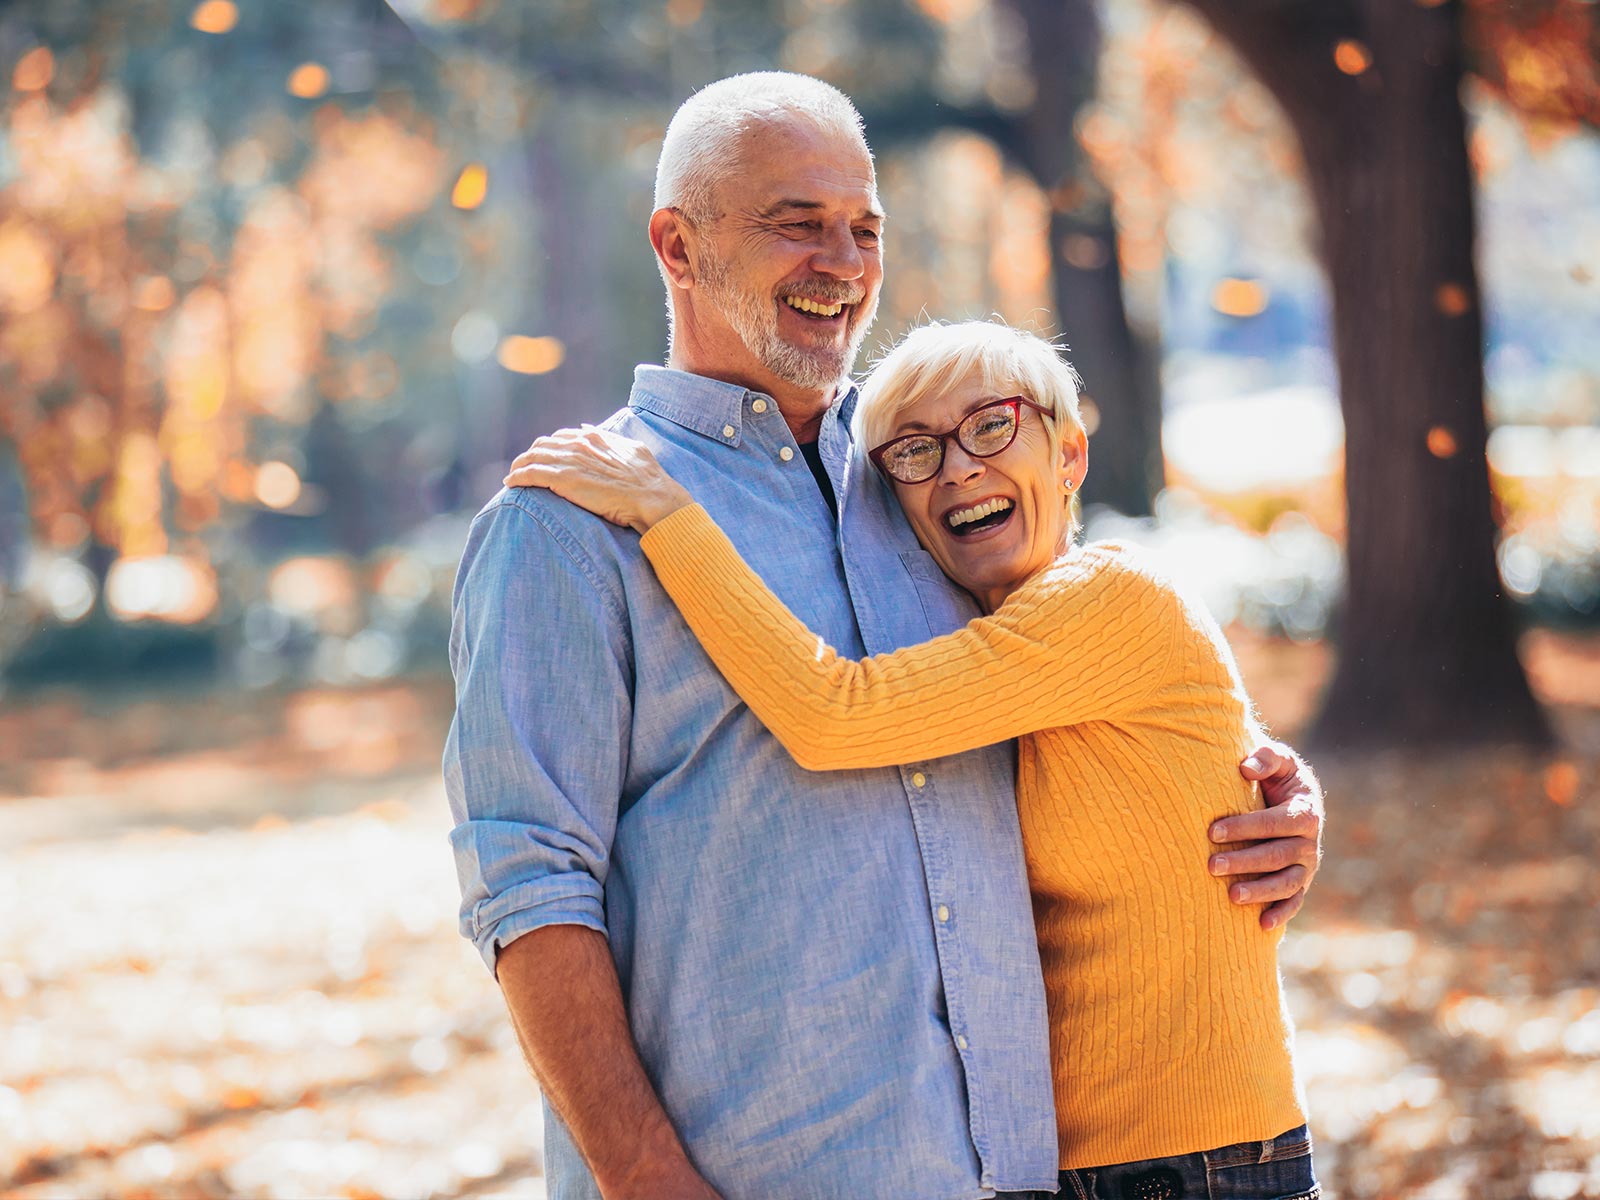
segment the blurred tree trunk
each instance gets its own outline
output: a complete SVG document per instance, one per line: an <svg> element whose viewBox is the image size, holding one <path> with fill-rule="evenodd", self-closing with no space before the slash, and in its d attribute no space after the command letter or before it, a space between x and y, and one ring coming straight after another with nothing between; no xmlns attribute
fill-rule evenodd
<svg viewBox="0 0 1600 1200"><path fill-rule="evenodd" d="M1348 577L1337 668L1310 740L1326 745L1372 747L1481 742L1547 743L1550 730L1526 683L1495 564L1495 530L1487 469L1482 363L1482 323L1474 261L1473 187L1460 100L1461 47L1458 4L1427 6L1407 0L1187 0L1236 48L1282 105L1304 151L1333 298L1334 332L1346 434Z"/></svg>
<svg viewBox="0 0 1600 1200"><path fill-rule="evenodd" d="M1074 131L1080 111L1094 99L1102 40L1095 0L1004 0L1026 27L1036 94L1032 107L1018 121L1017 153L1052 203L1050 230L1053 299L1070 358L1084 379L1084 392L1100 415L1083 496L1086 501L1104 503L1128 515L1148 515L1162 482L1159 393L1154 368L1154 348L1141 343L1126 316L1111 199L1084 156Z"/></svg>

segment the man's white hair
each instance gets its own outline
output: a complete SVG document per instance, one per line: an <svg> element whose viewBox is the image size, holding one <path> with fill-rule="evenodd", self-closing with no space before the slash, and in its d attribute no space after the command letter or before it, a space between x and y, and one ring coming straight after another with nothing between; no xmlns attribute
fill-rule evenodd
<svg viewBox="0 0 1600 1200"><path fill-rule="evenodd" d="M736 162L741 139L748 130L761 124L800 117L825 128L843 130L857 139L868 154L861 116L847 96L835 87L813 77L785 72L753 72L725 78L703 87L681 105L666 130L656 172L654 208L678 208L691 222L698 223L721 216L717 204L717 182Z"/></svg>

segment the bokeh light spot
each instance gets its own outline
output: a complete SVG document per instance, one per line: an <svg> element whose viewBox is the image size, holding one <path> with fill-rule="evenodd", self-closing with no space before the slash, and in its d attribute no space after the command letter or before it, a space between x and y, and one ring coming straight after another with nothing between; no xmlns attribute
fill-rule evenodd
<svg viewBox="0 0 1600 1200"><path fill-rule="evenodd" d="M141 311L156 312L163 311L172 306L176 298L175 288L171 280L164 276L148 276L139 280L135 287L133 301L135 307Z"/></svg>
<svg viewBox="0 0 1600 1200"><path fill-rule="evenodd" d="M564 361L565 349L559 339L552 337L532 337L520 335L515 335L505 338L499 347L498 360L503 367L514 372L526 374L543 374L555 370Z"/></svg>
<svg viewBox="0 0 1600 1200"><path fill-rule="evenodd" d="M1428 431L1426 441L1429 452L1436 458L1447 459L1454 457L1459 450L1457 439L1449 429L1443 426L1434 426Z"/></svg>
<svg viewBox="0 0 1600 1200"><path fill-rule="evenodd" d="M1354 76L1362 74L1370 68L1372 62L1371 53L1365 44L1355 39L1344 39L1337 43L1334 53L1335 64L1340 71L1348 75Z"/></svg>
<svg viewBox="0 0 1600 1200"><path fill-rule="evenodd" d="M1450 317L1458 317L1464 315L1470 309L1470 298L1466 288L1458 283L1448 282L1437 286L1434 295L1435 305L1439 312Z"/></svg>
<svg viewBox="0 0 1600 1200"><path fill-rule="evenodd" d="M276 509L283 509L292 505L299 499L302 488L300 477L293 467L282 461L271 461L261 465L257 472L255 482L255 496L265 506Z"/></svg>
<svg viewBox="0 0 1600 1200"><path fill-rule="evenodd" d="M704 0L668 0L666 11L668 21L675 26L682 28L692 25L699 21L704 12Z"/></svg>
<svg viewBox="0 0 1600 1200"><path fill-rule="evenodd" d="M1230 278L1219 282L1213 292L1212 303L1217 312L1234 317L1249 317L1259 315L1268 305L1269 291L1260 281Z"/></svg>
<svg viewBox="0 0 1600 1200"><path fill-rule="evenodd" d="M451 199L452 204L459 209L472 210L481 205L486 196L488 181L488 171L482 163L472 163L463 168L456 181L452 190Z"/></svg>
<svg viewBox="0 0 1600 1200"><path fill-rule="evenodd" d="M41 573L40 588L45 601L57 620L71 625L87 616L93 607L97 592L95 578L87 568L71 558L58 558Z"/></svg>
<svg viewBox="0 0 1600 1200"><path fill-rule="evenodd" d="M316 62L306 62L298 66L290 73L286 85L287 91L294 96L305 99L313 99L321 96L327 91L329 84L329 73L326 67Z"/></svg>
<svg viewBox="0 0 1600 1200"><path fill-rule="evenodd" d="M13 85L16 90L26 92L42 90L49 84L54 74L54 57L49 47L39 46L25 53L18 61L13 74Z"/></svg>
<svg viewBox="0 0 1600 1200"><path fill-rule="evenodd" d="M40 231L19 219L0 225L0 307L15 313L30 313L44 306L55 292L56 276L53 245Z"/></svg>
<svg viewBox="0 0 1600 1200"><path fill-rule="evenodd" d="M106 581L106 601L115 616L123 620L153 619L178 624L192 624L205 619L215 611L219 597L215 575L209 565L196 559L169 555L121 558L112 565Z"/></svg>
<svg viewBox="0 0 1600 1200"><path fill-rule="evenodd" d="M228 33L236 26L239 14L236 4L229 0L205 0L194 9L190 19L192 27L202 32L218 35Z"/></svg>
<svg viewBox="0 0 1600 1200"><path fill-rule="evenodd" d="M494 8L494 0L432 0L428 6L431 18L443 22L462 22L478 20L488 15Z"/></svg>
<svg viewBox="0 0 1600 1200"><path fill-rule="evenodd" d="M1577 795L1579 780L1577 767L1571 761L1562 761L1551 764L1544 772L1543 784L1546 795L1554 804L1564 807L1571 805Z"/></svg>
<svg viewBox="0 0 1600 1200"><path fill-rule="evenodd" d="M947 25L956 24L973 16L982 6L982 0L916 0L917 5L926 15L934 20Z"/></svg>
<svg viewBox="0 0 1600 1200"><path fill-rule="evenodd" d="M494 353L499 341L499 328L492 316L480 310L473 310L464 314L457 322L452 331L451 340L452 350L461 361L476 365L487 361Z"/></svg>
<svg viewBox="0 0 1600 1200"><path fill-rule="evenodd" d="M1086 271L1097 270L1109 263L1110 255L1107 245L1099 239L1087 234L1072 234L1063 239L1061 246L1061 253L1064 260L1075 269Z"/></svg>

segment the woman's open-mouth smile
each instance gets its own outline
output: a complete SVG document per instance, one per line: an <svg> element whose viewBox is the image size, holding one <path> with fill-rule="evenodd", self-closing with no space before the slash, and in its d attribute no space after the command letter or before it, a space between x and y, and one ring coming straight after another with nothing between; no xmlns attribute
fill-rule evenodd
<svg viewBox="0 0 1600 1200"><path fill-rule="evenodd" d="M958 506L946 511L941 518L941 523L950 534L964 541L983 540L996 534L1009 524L1016 511L1015 501L1008 497L993 496L972 504Z"/></svg>

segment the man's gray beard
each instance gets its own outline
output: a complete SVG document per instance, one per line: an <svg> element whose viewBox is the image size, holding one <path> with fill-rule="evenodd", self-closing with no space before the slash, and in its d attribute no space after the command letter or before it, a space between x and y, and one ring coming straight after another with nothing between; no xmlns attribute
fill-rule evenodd
<svg viewBox="0 0 1600 1200"><path fill-rule="evenodd" d="M699 280L737 335L762 365L779 378L795 386L816 391L832 390L852 365L875 315L875 308L865 311L843 349L828 347L805 349L784 341L777 329L776 301L738 287L728 267L708 246L702 249Z"/></svg>

